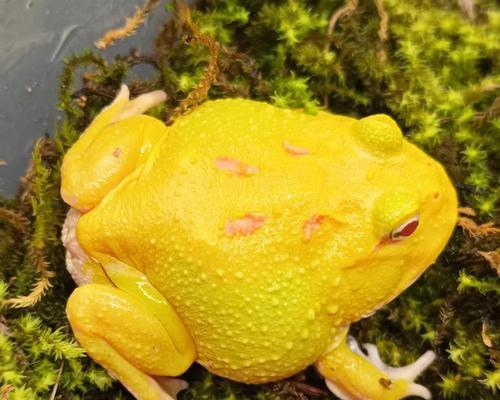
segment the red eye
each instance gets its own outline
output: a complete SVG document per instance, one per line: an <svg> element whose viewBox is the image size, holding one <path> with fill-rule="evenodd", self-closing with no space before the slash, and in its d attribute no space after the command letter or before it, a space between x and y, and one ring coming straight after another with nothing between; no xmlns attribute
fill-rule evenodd
<svg viewBox="0 0 500 400"><path fill-rule="evenodd" d="M395 229L390 233L390 240L403 240L410 236L414 233L418 226L419 222L419 216L417 215L412 218L408 220Z"/></svg>

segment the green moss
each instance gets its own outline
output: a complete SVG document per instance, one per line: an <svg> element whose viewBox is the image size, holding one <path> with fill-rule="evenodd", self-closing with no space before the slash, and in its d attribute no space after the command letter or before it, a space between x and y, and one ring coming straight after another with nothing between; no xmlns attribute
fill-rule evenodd
<svg viewBox="0 0 500 400"><path fill-rule="evenodd" d="M352 12L339 18L329 35L328 26L331 16L344 5L344 1L304 0L257 1L231 0L200 0L193 2L193 21L201 32L215 37L221 44L216 80L209 91L210 98L242 96L271 102L279 106L301 108L313 114L322 109L358 117L376 113L390 113L410 139L442 162L459 190L461 204L476 208L482 221L498 215L500 134L500 9L494 0L476 0L474 20L457 3L437 0L383 1L385 12L389 18L387 27L380 26L385 14L371 0L361 0ZM59 197L59 170L63 154L98 111L113 98L122 80L130 75L131 68L144 62L156 69L149 80L134 79L129 83L133 96L159 87L170 94L166 104L150 112L167 121L204 75L211 55L206 47L185 39L195 33L178 15L172 15L157 38L155 55L139 55L133 52L109 63L91 49L66 59L61 79L59 104L66 117L51 139L44 138L35 146L32 165L16 199L0 199L0 207L9 211L0 217L0 300L27 294L35 282L48 277L52 285L39 303L24 309L2 309L0 319L0 395L10 399L49 398L57 383L56 399L131 398L83 353L73 340L64 312L65 302L74 285L64 267L64 251L59 240L66 207ZM409 290L374 315L352 326L352 333L362 342L375 342L385 360L394 365L407 364L431 347L439 358L420 380L440 399L496 399L500 390L500 306L498 300L500 285L495 271L476 251L493 251L499 248L498 236L471 238L458 229L440 259ZM190 389L182 394L182 399L285 399L328 398L322 380L311 370L275 385L249 386L226 381L195 365L184 377L192 383ZM83 72L82 83L74 81L79 72Z"/></svg>

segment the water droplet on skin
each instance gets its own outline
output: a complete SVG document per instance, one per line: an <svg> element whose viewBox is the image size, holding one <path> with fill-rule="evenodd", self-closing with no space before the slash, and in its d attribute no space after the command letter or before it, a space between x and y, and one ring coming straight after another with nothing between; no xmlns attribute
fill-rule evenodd
<svg viewBox="0 0 500 400"><path fill-rule="evenodd" d="M219 268L215 270L217 271L216 272L218 276L223 276L224 274L224 270L220 268Z"/></svg>
<svg viewBox="0 0 500 400"><path fill-rule="evenodd" d="M311 321L315 319L316 315L315 311L312 308L308 310L307 315L308 321L309 319Z"/></svg>
<svg viewBox="0 0 500 400"><path fill-rule="evenodd" d="M309 332L307 328L305 329L301 332L301 335L302 339L307 339L309 336Z"/></svg>
<svg viewBox="0 0 500 400"><path fill-rule="evenodd" d="M243 274L241 271L239 271L235 273L235 276L240 279L243 278L244 275Z"/></svg>
<svg viewBox="0 0 500 400"><path fill-rule="evenodd" d="M333 281L332 283L334 287L338 287L340 284L341 280L340 276L337 276Z"/></svg>
<svg viewBox="0 0 500 400"><path fill-rule="evenodd" d="M328 314L333 314L337 313L337 312L339 308L338 304L331 304L327 306L326 310Z"/></svg>
<svg viewBox="0 0 500 400"><path fill-rule="evenodd" d="M289 350L293 348L293 342L290 341L286 343L285 346L286 349Z"/></svg>

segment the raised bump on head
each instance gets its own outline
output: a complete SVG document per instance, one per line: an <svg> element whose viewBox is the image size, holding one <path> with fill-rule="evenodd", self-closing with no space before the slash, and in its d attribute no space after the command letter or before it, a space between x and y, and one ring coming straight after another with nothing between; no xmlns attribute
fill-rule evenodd
<svg viewBox="0 0 500 400"><path fill-rule="evenodd" d="M362 146L368 150L376 154L392 154L401 148L403 140L402 132L395 121L387 115L383 114L377 114L375 115L369 116L356 121L353 127L353 134Z"/></svg>

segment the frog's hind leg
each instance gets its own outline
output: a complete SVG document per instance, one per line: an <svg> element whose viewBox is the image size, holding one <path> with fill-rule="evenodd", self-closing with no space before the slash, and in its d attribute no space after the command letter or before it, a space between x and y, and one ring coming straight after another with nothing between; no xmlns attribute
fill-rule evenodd
<svg viewBox="0 0 500 400"><path fill-rule="evenodd" d="M190 343L191 338L185 338L184 343L179 344L179 327L165 325L165 321L158 318L140 298L112 286L100 284L89 284L77 288L70 297L67 307L67 314L77 340L92 358L106 369L115 377L139 400L174 400L177 392L186 387L185 383L169 378L183 374L195 359L194 345L186 347L185 343Z"/></svg>
<svg viewBox="0 0 500 400"><path fill-rule="evenodd" d="M133 100L129 100L129 90L124 84L115 100L96 117L85 131L65 155L61 169L61 195L66 203L82 212L88 211L95 207L109 192L119 185L122 181L147 160L154 146L165 135L166 127L160 120L141 114L150 108L166 100L166 94L161 91L155 91L141 95Z"/></svg>
<svg viewBox="0 0 500 400"><path fill-rule="evenodd" d="M398 400L410 396L416 396L427 400L431 398L431 394L427 388L414 382L417 376L431 364L435 357L432 351L425 352L416 362L405 367L393 368L384 364L380 358L374 345L364 345L368 354L363 353L354 338L348 337L347 340L342 340L339 345L323 356L315 365L324 377L328 388L338 397L343 400L358 400L362 399L379 400Z"/></svg>

